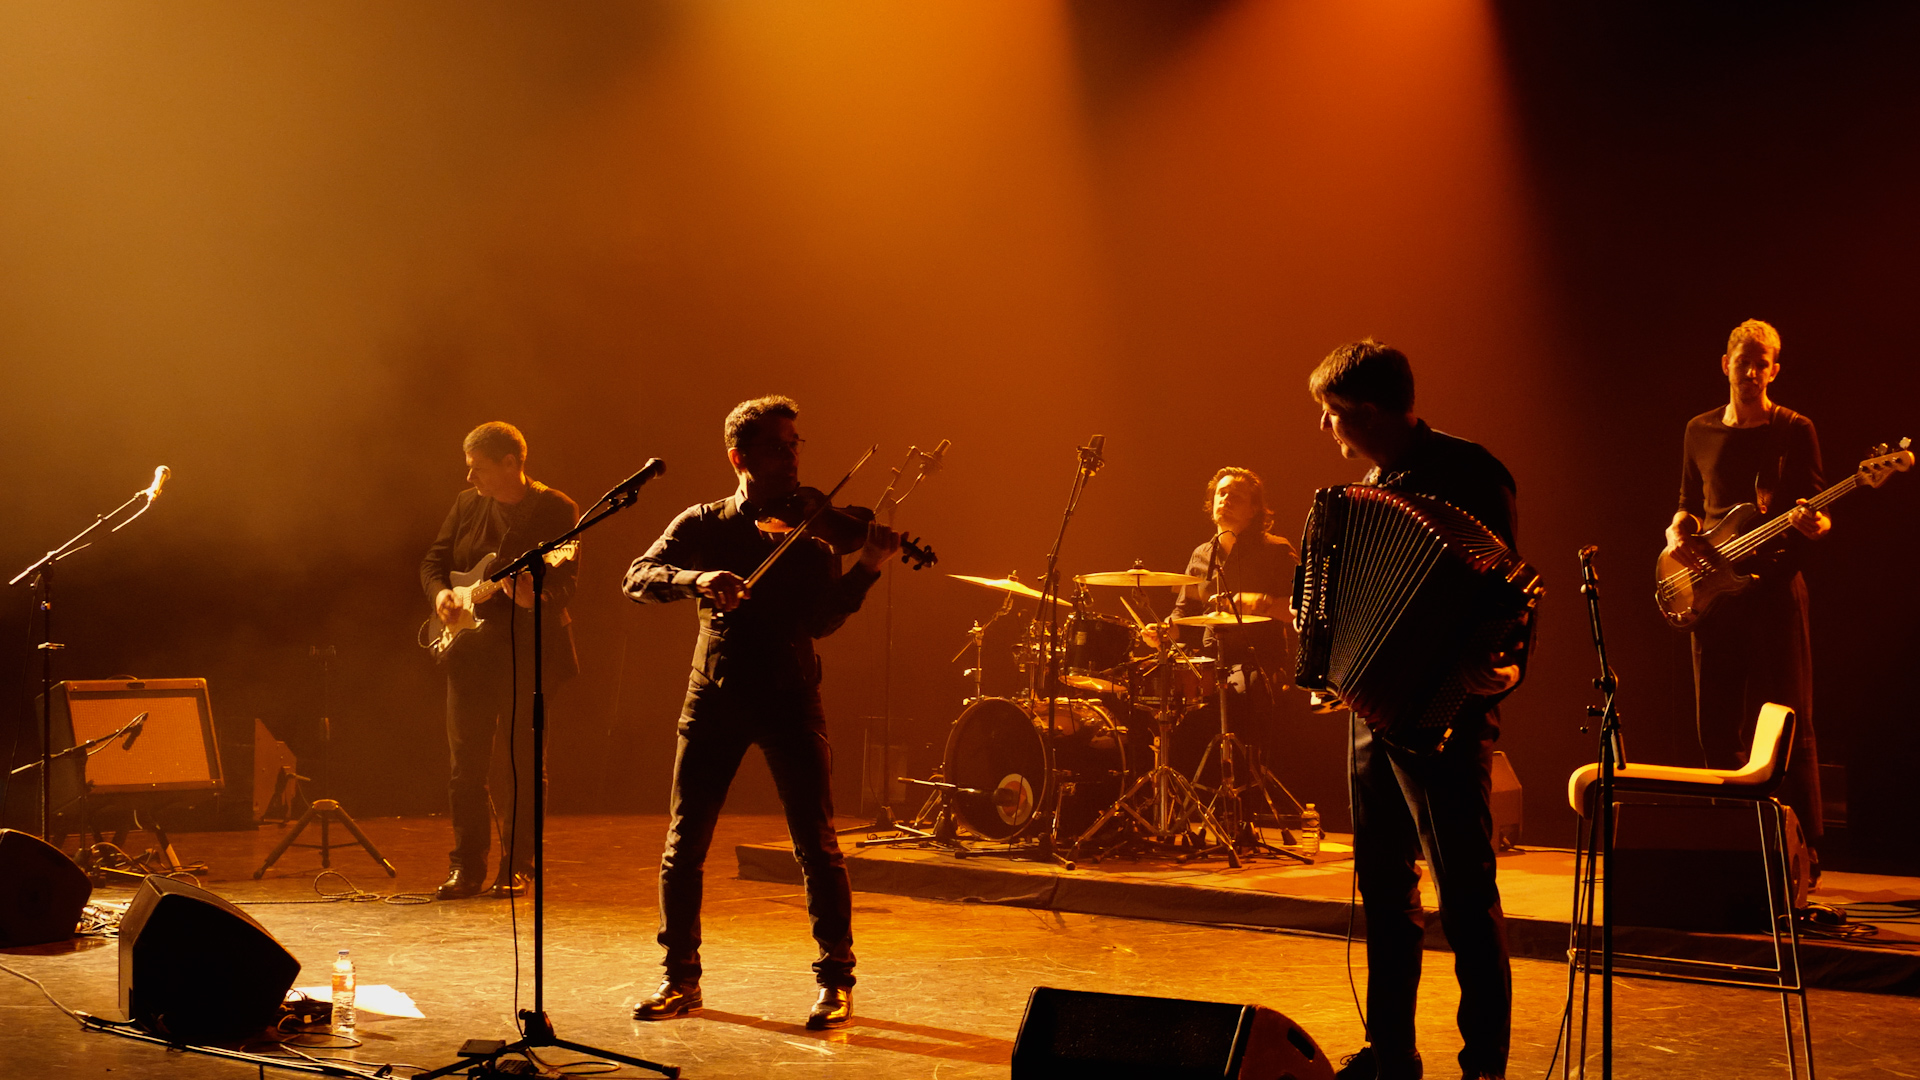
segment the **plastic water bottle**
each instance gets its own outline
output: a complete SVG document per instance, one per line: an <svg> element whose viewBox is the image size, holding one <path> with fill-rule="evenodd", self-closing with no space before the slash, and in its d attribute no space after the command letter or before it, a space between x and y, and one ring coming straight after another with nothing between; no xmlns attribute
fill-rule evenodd
<svg viewBox="0 0 1920 1080"><path fill-rule="evenodd" d="M336 1034L351 1036L354 1032L356 1017L355 1001L356 997L356 978L354 966L347 949L340 949L333 967L331 982L332 1017L331 1030Z"/></svg>
<svg viewBox="0 0 1920 1080"><path fill-rule="evenodd" d="M1301 824L1300 843L1305 854L1310 858L1318 856L1323 838L1323 829L1320 815L1314 803L1306 803L1303 809Z"/></svg>

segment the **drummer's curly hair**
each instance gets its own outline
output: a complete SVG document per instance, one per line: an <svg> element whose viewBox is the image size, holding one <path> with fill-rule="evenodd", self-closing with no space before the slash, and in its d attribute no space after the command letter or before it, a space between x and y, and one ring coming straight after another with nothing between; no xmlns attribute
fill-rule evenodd
<svg viewBox="0 0 1920 1080"><path fill-rule="evenodd" d="M727 415L722 429L726 448L741 448L754 440L760 433L761 421L769 417L781 417L796 421L799 410L798 402L783 395L767 395L738 403Z"/></svg>
<svg viewBox="0 0 1920 1080"><path fill-rule="evenodd" d="M1269 530L1274 516L1265 501L1264 484L1262 478L1252 469L1230 466L1219 469L1208 482L1202 510L1211 518L1213 510L1213 498L1220 482L1226 477L1236 477L1250 482L1254 489L1254 499L1256 508L1255 523L1262 532Z"/></svg>

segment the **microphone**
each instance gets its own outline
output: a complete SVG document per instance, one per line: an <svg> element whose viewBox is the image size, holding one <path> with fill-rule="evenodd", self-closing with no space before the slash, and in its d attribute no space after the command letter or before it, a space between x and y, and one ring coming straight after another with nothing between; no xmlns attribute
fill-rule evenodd
<svg viewBox="0 0 1920 1080"><path fill-rule="evenodd" d="M152 483L140 493L150 502L156 499L162 492L163 486L170 477L171 471L169 467L162 465L155 468Z"/></svg>
<svg viewBox="0 0 1920 1080"><path fill-rule="evenodd" d="M1597 545L1589 544L1579 549L1578 556L1582 562L1590 561L1597 553L1599 549Z"/></svg>
<svg viewBox="0 0 1920 1080"><path fill-rule="evenodd" d="M1104 458L1103 454L1105 439L1104 434L1096 434L1091 437L1089 444L1081 449L1082 466L1088 471L1089 476L1097 473L1104 464Z"/></svg>
<svg viewBox="0 0 1920 1080"><path fill-rule="evenodd" d="M144 729L144 722L149 714L143 713L134 719L122 745L123 751L130 750Z"/></svg>
<svg viewBox="0 0 1920 1080"><path fill-rule="evenodd" d="M666 465L662 459L651 458L636 473L610 490L608 497L620 494L632 494L650 480L664 473Z"/></svg>

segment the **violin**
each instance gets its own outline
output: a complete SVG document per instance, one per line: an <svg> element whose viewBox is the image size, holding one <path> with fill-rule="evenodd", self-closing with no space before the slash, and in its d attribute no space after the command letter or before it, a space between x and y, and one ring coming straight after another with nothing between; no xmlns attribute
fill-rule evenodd
<svg viewBox="0 0 1920 1080"><path fill-rule="evenodd" d="M855 506L833 507L832 499L877 450L877 446L868 449L830 493L803 487L763 512L755 524L766 534L782 536L780 542L745 582L750 589L803 534L821 537L837 555L848 555L864 546L870 525L883 517L890 524L897 508L927 474L937 470L950 442L944 439L932 452L910 447L904 465L893 470L893 476L876 509ZM919 538L901 537L901 560L916 570L937 562L937 554Z"/></svg>
<svg viewBox="0 0 1920 1080"><path fill-rule="evenodd" d="M826 493L812 487L803 487L779 502L763 509L755 524L768 535L782 536L803 526L809 534L825 542L837 556L845 556L858 551L865 545L870 525L878 519L875 509L859 506L833 506ZM908 538L903 535L901 541L901 561L916 570L937 562L937 554L919 538Z"/></svg>

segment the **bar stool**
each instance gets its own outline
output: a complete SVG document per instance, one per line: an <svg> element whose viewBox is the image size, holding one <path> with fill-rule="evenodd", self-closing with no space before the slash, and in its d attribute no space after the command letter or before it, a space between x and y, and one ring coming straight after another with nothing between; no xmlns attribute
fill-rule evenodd
<svg viewBox="0 0 1920 1080"><path fill-rule="evenodd" d="M1774 963L1769 967L1615 952L1612 960L1617 971L1625 960L1630 975L1676 981L1771 990L1780 994L1789 1076L1799 1076L1789 998L1799 998L1800 1041L1809 1080L1815 1077L1806 987L1798 953L1799 940L1791 901L1792 878L1784 824L1785 810L1773 794L1786 778L1796 717L1788 706L1771 703L1761 706L1747 763L1737 770L1623 764L1614 770L1614 794L1647 794L1709 800L1744 800L1754 804L1765 875ZM1592 859L1600 821L1589 800L1599 797L1599 764L1587 764L1575 771L1569 778L1569 803L1582 819L1575 850L1575 901L1570 933L1570 974L1595 968L1594 880L1581 870L1583 858ZM1585 995L1579 1008L1582 1042L1587 1026Z"/></svg>

